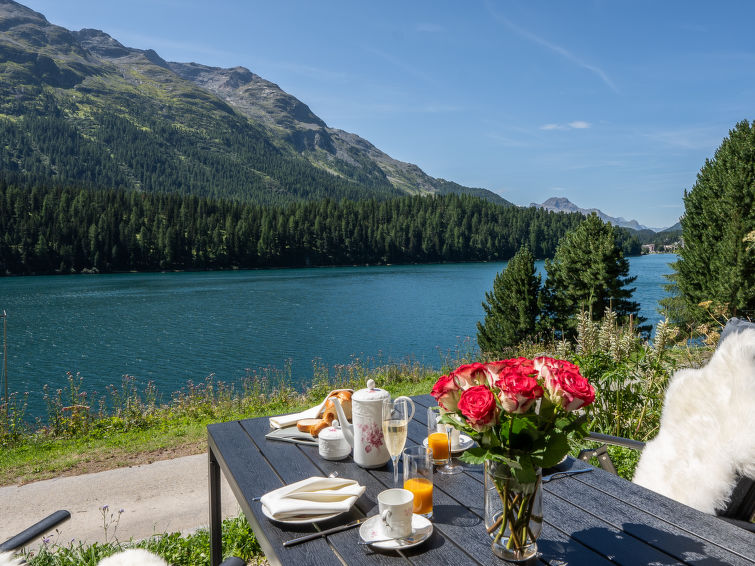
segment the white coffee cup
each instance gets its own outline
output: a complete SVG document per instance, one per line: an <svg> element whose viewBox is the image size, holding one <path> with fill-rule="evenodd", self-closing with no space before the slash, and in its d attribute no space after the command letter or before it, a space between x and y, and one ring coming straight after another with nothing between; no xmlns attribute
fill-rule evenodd
<svg viewBox="0 0 755 566"><path fill-rule="evenodd" d="M394 538L402 538L410 535L412 531L412 515L414 496L412 492L404 489L396 488L383 491L378 496L379 511L381 517L384 534L389 537Z"/></svg>

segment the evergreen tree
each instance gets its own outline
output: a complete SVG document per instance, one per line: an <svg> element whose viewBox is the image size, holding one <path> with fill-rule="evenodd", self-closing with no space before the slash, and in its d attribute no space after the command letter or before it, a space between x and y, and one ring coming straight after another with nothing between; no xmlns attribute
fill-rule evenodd
<svg viewBox="0 0 755 566"><path fill-rule="evenodd" d="M685 213L681 221L684 246L679 251L679 260L673 264L676 273L671 277L674 295L663 302L677 322L703 322L708 315L699 304L710 300L718 307L727 306L732 315L755 317L755 251L748 249L747 237L755 228L755 127L746 120L737 124L717 150L713 159L707 160L698 174L696 184L684 196Z"/></svg>
<svg viewBox="0 0 755 566"><path fill-rule="evenodd" d="M481 351L490 354L500 354L508 347L514 346L534 335L537 317L539 312L538 301L541 279L540 275L535 275L534 258L528 247L524 246L514 256L503 271L497 274L494 280L492 292L486 292L485 296L486 302L481 303L485 312L484 322L477 322L477 341Z"/></svg>
<svg viewBox="0 0 755 566"><path fill-rule="evenodd" d="M544 314L551 319L547 325L558 332L571 334L574 328L576 315L583 311L589 312L594 321L600 319L609 306L618 316L620 321L626 323L630 315L634 315L636 322L641 323L645 318L638 318L639 304L630 300L635 288L627 288L637 277L628 277L629 265L618 243L613 227L603 222L595 213L588 217L574 230L566 234L558 244L553 260L546 260L545 265L547 276L543 295Z"/></svg>

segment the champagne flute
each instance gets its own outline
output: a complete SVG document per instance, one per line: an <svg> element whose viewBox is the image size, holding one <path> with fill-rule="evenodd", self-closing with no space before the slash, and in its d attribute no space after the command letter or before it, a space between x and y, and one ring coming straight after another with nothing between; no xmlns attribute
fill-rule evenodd
<svg viewBox="0 0 755 566"><path fill-rule="evenodd" d="M442 474L446 474L451 475L463 472L463 467L453 462L452 445L451 441L453 428L450 424L440 422L443 414L440 408L436 406L428 408L428 446L432 449L434 456L434 463L438 465L442 464L437 471Z"/></svg>
<svg viewBox="0 0 755 566"><path fill-rule="evenodd" d="M407 437L408 423L412 416L414 411L413 402L410 410L409 399L405 397L400 397L392 401L388 399L383 402L382 422L382 428L386 446L393 462L394 487L398 487L399 482L398 467L398 461L404 447Z"/></svg>

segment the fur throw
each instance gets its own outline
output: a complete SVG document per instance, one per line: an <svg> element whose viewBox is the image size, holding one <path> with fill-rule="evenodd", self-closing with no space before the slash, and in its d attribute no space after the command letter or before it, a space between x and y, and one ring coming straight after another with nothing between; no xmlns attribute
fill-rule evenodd
<svg viewBox="0 0 755 566"><path fill-rule="evenodd" d="M658 435L646 445L637 467L633 482L704 512L712 514L725 508L739 476L755 478L755 325L727 335L704 368L678 370L670 381L665 398Z"/></svg>
<svg viewBox="0 0 755 566"><path fill-rule="evenodd" d="M143 549L129 549L112 555L101 560L97 566L168 566L167 562L158 556Z"/></svg>
<svg viewBox="0 0 755 566"><path fill-rule="evenodd" d="M25 563L21 558L17 557L16 558L12 552L0 552L0 566L19 566Z"/></svg>

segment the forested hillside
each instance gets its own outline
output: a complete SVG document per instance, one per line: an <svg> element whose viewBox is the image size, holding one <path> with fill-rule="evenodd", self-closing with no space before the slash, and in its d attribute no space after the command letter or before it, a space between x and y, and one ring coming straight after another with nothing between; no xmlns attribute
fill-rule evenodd
<svg viewBox="0 0 755 566"><path fill-rule="evenodd" d="M466 194L431 197L402 197L388 200L338 201L331 199L271 207L176 194L147 194L133 191L35 187L30 189L0 181L0 274L65 273L95 270L102 272L137 270L253 268L257 267L507 260L526 242L537 257L551 257L561 236L585 219L580 215L552 213L532 208L503 207ZM622 231L626 253L639 245Z"/></svg>
<svg viewBox="0 0 755 566"><path fill-rule="evenodd" d="M128 48L99 30L70 31L49 23L43 16L11 0L0 1L0 170L26 182L138 190L150 193L178 193L268 205L282 205L303 200L381 198L412 194L470 193L509 206L502 197L484 189L471 188L428 176L417 166L392 159L358 135L330 128L303 103L245 68L219 69L193 64L168 63L154 51Z"/></svg>
<svg viewBox="0 0 755 566"><path fill-rule="evenodd" d="M23 109L13 110L14 104L5 104L6 116L0 116L0 138L4 146L0 152L0 168L28 182L85 184L93 187L135 189L151 193L174 192L265 204L280 204L311 198L363 198L367 195L385 197L401 195L386 181L378 183L368 176L357 183L316 168L304 159L288 154L272 144L263 131L245 119L232 113L219 114L213 119L189 128L180 123L168 122L156 112L152 101L121 99L121 112L101 108L86 97L70 104L40 92L33 105L26 101ZM70 114L82 114L74 120ZM190 114L183 119L191 122Z"/></svg>

